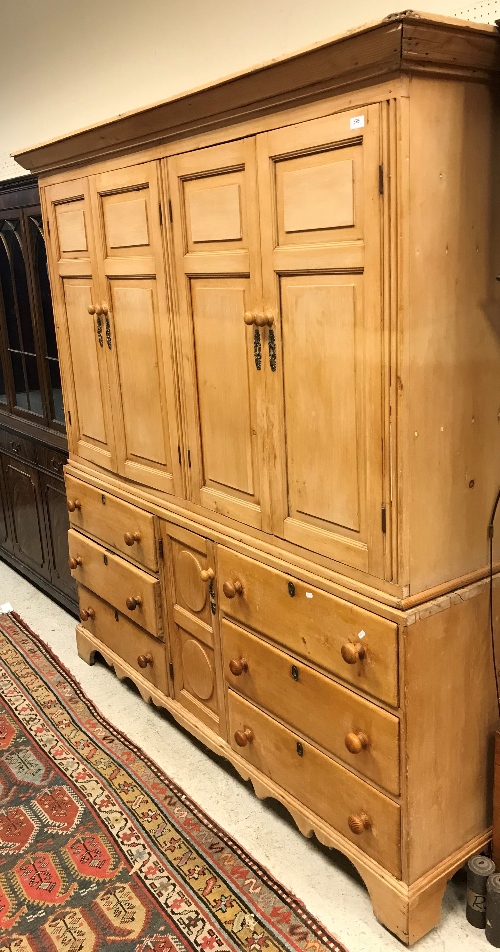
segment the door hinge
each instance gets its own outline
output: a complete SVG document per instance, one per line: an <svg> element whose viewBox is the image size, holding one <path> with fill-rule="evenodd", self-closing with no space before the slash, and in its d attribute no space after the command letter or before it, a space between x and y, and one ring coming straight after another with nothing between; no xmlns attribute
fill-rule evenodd
<svg viewBox="0 0 500 952"><path fill-rule="evenodd" d="M387 525L386 507L384 506L383 505L381 512L382 533L386 533Z"/></svg>
<svg viewBox="0 0 500 952"><path fill-rule="evenodd" d="M178 455L179 465L182 465L182 459L181 448L179 444L178 447Z"/></svg>
<svg viewBox="0 0 500 952"><path fill-rule="evenodd" d="M171 225L173 222L173 217L172 204L170 198L168 201L169 218Z"/></svg>
<svg viewBox="0 0 500 952"><path fill-rule="evenodd" d="M68 422L70 426L71 424L71 413L68 409Z"/></svg>
<svg viewBox="0 0 500 952"><path fill-rule="evenodd" d="M383 165L379 165L379 194L382 195L384 194L384 169Z"/></svg>
<svg viewBox="0 0 500 952"><path fill-rule="evenodd" d="M164 550L163 541L164 540L160 539L158 544L159 556L160 560L163 560L164 556Z"/></svg>
<svg viewBox="0 0 500 952"><path fill-rule="evenodd" d="M161 203L159 203L159 213L160 225L161 227L163 223L163 219L162 208Z"/></svg>
<svg viewBox="0 0 500 952"><path fill-rule="evenodd" d="M190 449L188 449L188 467L191 468L191 456Z"/></svg>
<svg viewBox="0 0 500 952"><path fill-rule="evenodd" d="M50 222L48 218L46 224L47 228L47 232L49 239L50 237Z"/></svg>
<svg viewBox="0 0 500 952"><path fill-rule="evenodd" d="M172 662L169 662L169 674L172 681L173 681L174 677L174 667Z"/></svg>

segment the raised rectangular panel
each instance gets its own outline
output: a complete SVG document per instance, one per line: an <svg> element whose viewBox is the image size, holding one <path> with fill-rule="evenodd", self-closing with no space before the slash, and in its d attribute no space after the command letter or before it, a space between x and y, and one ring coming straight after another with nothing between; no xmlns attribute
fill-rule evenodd
<svg viewBox="0 0 500 952"><path fill-rule="evenodd" d="M353 161L348 159L315 167L292 169L284 172L283 180L284 227L286 232L294 232L353 226L354 220Z"/></svg>
<svg viewBox="0 0 500 952"><path fill-rule="evenodd" d="M191 237L193 242L202 242L236 240L242 238L242 228L240 202L240 190L239 183L221 186L213 186L188 192L187 202L191 229Z"/></svg>
<svg viewBox="0 0 500 952"><path fill-rule="evenodd" d="M111 201L105 197L103 201L106 239L109 249L132 247L149 246L150 240L149 236L146 201L144 197L132 199L125 197L120 201L115 200Z"/></svg>
<svg viewBox="0 0 500 952"><path fill-rule="evenodd" d="M71 205L56 206L56 214L60 251L63 253L88 251L88 249L83 201L79 207L75 207Z"/></svg>
<svg viewBox="0 0 500 952"><path fill-rule="evenodd" d="M103 411L103 402L108 396L102 392L97 348L99 344L97 335L94 330L94 319L88 312L88 307L92 302L90 285L88 281L75 281L65 280L64 290L71 357L81 436L97 441L102 444L106 443L106 429Z"/></svg>

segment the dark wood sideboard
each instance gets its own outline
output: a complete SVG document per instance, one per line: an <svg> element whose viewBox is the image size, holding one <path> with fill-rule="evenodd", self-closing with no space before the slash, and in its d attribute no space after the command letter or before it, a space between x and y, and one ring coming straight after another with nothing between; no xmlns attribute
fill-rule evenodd
<svg viewBox="0 0 500 952"><path fill-rule="evenodd" d="M78 613L76 587L69 570L67 537L68 521L63 475L67 452L61 385L38 189L36 178L30 176L0 182L0 557L28 578L74 614Z"/></svg>

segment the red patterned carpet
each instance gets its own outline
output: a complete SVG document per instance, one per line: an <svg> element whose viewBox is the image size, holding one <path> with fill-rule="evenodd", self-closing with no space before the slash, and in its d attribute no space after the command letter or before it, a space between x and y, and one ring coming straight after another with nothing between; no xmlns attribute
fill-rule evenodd
<svg viewBox="0 0 500 952"><path fill-rule="evenodd" d="M190 950L265 952L288 950L298 952L346 951L302 905L163 774L155 764L100 715L68 671L14 613L0 616L0 952L91 952L111 948L121 952L183 952Z"/></svg>

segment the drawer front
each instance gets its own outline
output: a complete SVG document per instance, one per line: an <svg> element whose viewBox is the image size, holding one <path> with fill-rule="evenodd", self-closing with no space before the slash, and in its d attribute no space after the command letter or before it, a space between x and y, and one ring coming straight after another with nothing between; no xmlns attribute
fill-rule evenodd
<svg viewBox="0 0 500 952"><path fill-rule="evenodd" d="M165 648L164 644L156 640L95 594L79 585L79 601L82 619L81 625L167 696L168 694ZM94 617L86 617L89 613Z"/></svg>
<svg viewBox="0 0 500 952"><path fill-rule="evenodd" d="M10 454L30 462L35 462L36 454L36 450L34 442L16 433L12 433L6 430L0 429L0 447Z"/></svg>
<svg viewBox="0 0 500 952"><path fill-rule="evenodd" d="M70 559L75 559L78 564L71 572L76 581L100 596L134 622L154 635L161 637L163 631L161 607L161 597L160 584L158 580L101 547L81 534L70 529L68 534ZM127 599L139 600L141 604L136 604L134 608L127 607Z"/></svg>
<svg viewBox="0 0 500 952"><path fill-rule="evenodd" d="M39 444L36 447L36 458L38 465L46 470L55 476L63 477L63 468L67 461L67 454L46 446Z"/></svg>
<svg viewBox="0 0 500 952"><path fill-rule="evenodd" d="M291 651L351 683L357 688L383 700L396 708L398 704L397 626L385 619L223 547L218 546L218 572L220 605L225 613L248 627L261 632ZM352 660L353 650L343 646L362 647L363 659L349 663L342 656L350 651ZM234 588L228 589L234 597L228 597L224 592L224 582Z"/></svg>
<svg viewBox="0 0 500 952"><path fill-rule="evenodd" d="M66 474L65 482L69 508L76 502L80 505L69 513L70 522L73 527L81 530L104 542L106 546L115 550L138 562L154 572L158 570L157 547L154 516L111 495ZM127 534L128 543L124 540Z"/></svg>
<svg viewBox="0 0 500 952"><path fill-rule="evenodd" d="M250 763L397 877L401 877L400 806L384 795L243 699L229 691L229 722L231 747ZM236 733L247 742L245 746L239 746L235 739ZM349 817L351 822L360 832L355 834L349 824Z"/></svg>
<svg viewBox="0 0 500 952"><path fill-rule="evenodd" d="M225 677L229 685L297 730L393 794L399 794L399 719L324 676L280 650L271 646L224 619L222 623L222 640Z"/></svg>

